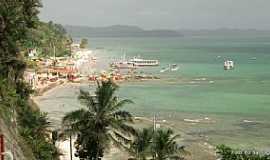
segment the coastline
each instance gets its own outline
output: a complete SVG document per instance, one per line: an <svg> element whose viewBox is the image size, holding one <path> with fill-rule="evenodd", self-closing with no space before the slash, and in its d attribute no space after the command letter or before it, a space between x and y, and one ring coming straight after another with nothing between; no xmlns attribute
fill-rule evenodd
<svg viewBox="0 0 270 160"><path fill-rule="evenodd" d="M50 82L43 86L39 86L40 88L36 90L36 93L31 99L37 108L44 112L48 112L48 117L54 126L60 127L59 126L60 123L56 123L61 119L61 115L71 109L64 108L64 104L61 104L61 106L48 107L45 109L40 106L40 99L42 99L54 91L62 88L66 88L73 87L77 88L83 85L94 85L96 81L91 81L85 78L80 77L76 81L72 82L65 79L61 79L54 82ZM186 149L192 154L186 156L187 160L194 160L203 159L214 160L216 159L214 153L213 149L214 147L209 144L205 141L196 139L196 140L187 143ZM133 78L127 75L120 79L114 81L119 85L132 83L151 82L157 82L161 80L161 78L150 74L151 75L139 75ZM135 119L134 127L141 128L140 126L145 126L150 127L153 123L151 117L144 116L139 119ZM108 156L103 158L110 160L114 160L116 155L120 159L126 159L127 157L120 156L123 154L127 156L124 152L119 150L112 147L113 151ZM170 122L161 122L161 125L166 128L174 128L175 121L170 120ZM67 153L69 148L64 141L59 142L60 149ZM191 140L189 139L185 140L185 132L178 130L176 132L183 135L180 141L184 143ZM101 61L100 63L106 63ZM102 76L101 74L101 78L103 78Z"/></svg>
<svg viewBox="0 0 270 160"><path fill-rule="evenodd" d="M179 133L180 133L181 137L181 139L179 139L182 144L186 146L186 148L191 154L186 156L187 160L196 160L201 159L214 160L216 159L215 154L215 150L214 152L215 147L210 145L208 142L201 138L191 138L187 135L181 130L178 129L174 132ZM52 94L58 90L69 88L69 87L74 88L74 86L78 87L85 84L94 85L94 83L82 83L84 84L76 83L71 83L67 82L59 85L56 85L45 92L44 91L42 95L38 96L32 98L35 103L39 106L41 111L44 111L44 107L43 110L40 104L40 99L49 95ZM141 116L139 117L134 117L134 126L138 128L145 127L150 127L153 123L151 117L147 116ZM178 127L178 123L180 125L175 119L175 121L171 119L169 120L163 120L159 121L160 125L166 128L173 128ZM112 153L110 153L106 159L109 160L114 160L116 155L119 159L125 158L121 155L128 155L119 150L113 149ZM57 111L49 110L49 114L48 115L50 120L51 118L53 124L56 117L60 118L61 116ZM63 142L59 142L61 149L68 153L69 146L68 148L65 143L68 143L64 141ZM56 105L57 106L54 106L63 112L68 112L66 109ZM185 123L189 126L188 122ZM123 83L122 81L119 85ZM128 82L124 82L125 83L130 83Z"/></svg>
<svg viewBox="0 0 270 160"><path fill-rule="evenodd" d="M34 97L37 96L41 96L45 93L53 89L66 83L66 81L62 80L58 80L60 81L53 82L49 84L46 86L36 89L35 92Z"/></svg>
<svg viewBox="0 0 270 160"><path fill-rule="evenodd" d="M30 97L29 102L28 102L34 111L35 110L41 110L39 103L40 102L36 99L39 97L41 97L45 94L54 90L55 89L64 85L68 82L67 81L61 80L54 82L42 88L41 88L35 90L33 95L31 96Z"/></svg>

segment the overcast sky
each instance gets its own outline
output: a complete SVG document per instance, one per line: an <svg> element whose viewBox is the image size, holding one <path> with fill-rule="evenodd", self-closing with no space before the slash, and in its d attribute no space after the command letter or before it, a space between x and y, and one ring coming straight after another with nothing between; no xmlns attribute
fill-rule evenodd
<svg viewBox="0 0 270 160"><path fill-rule="evenodd" d="M120 24L125 25L136 25L148 29L205 29L228 28L243 28L270 29L270 0L42 0L43 6L41 10L40 18L45 21L53 20L55 22L63 24L94 26L104 26Z"/></svg>

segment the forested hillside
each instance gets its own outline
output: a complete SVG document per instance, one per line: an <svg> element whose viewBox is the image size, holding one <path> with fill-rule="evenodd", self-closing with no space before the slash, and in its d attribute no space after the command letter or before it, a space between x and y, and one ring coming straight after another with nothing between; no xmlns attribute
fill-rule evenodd
<svg viewBox="0 0 270 160"><path fill-rule="evenodd" d="M41 4L39 0L22 0L18 1L2 0L0 2L0 135L4 136L6 151L12 153L16 159L24 160L30 160L34 159L41 160L49 160L58 159L58 154L57 149L50 138L51 131L49 130L50 122L48 122L46 113L43 113L37 109L34 109L33 104L28 102L31 102L30 95L32 92L31 88L24 82L23 75L26 68L27 67L25 59L28 51L35 48L39 51L39 56L50 56L55 45L57 55L63 55L68 53L68 47L66 47L70 42L65 33L65 30L59 25L51 23L47 24L39 21L37 14L38 15Z"/></svg>
<svg viewBox="0 0 270 160"><path fill-rule="evenodd" d="M64 27L60 24L56 24L51 21L47 23L43 22L37 22L37 27L35 28L28 29L27 36L23 45L24 49L35 48L38 50L39 57L47 57L54 56L54 48L55 46L55 50L56 56L60 56L69 55L70 53L70 47L69 47L72 42L72 38L68 36L66 31Z"/></svg>

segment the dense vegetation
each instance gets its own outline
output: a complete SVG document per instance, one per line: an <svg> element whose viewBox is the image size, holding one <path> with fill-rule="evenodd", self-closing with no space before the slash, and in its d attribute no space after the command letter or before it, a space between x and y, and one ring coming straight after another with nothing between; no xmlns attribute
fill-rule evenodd
<svg viewBox="0 0 270 160"><path fill-rule="evenodd" d="M87 48L88 42L88 40L84 38L83 38L80 43L80 48L83 48L81 49Z"/></svg>
<svg viewBox="0 0 270 160"><path fill-rule="evenodd" d="M161 160L169 159L180 160L184 160L183 155L187 153L184 149L184 147L177 144L176 139L180 136L178 135L174 135L173 130L169 129L161 129L153 130L153 128L143 128L142 130L138 130L137 129L136 134L134 134L131 142L128 148L128 150L131 156L130 160L144 160L148 159Z"/></svg>
<svg viewBox="0 0 270 160"><path fill-rule="evenodd" d="M102 158L106 150L113 146L127 150L133 158L130 158L140 160L152 158L157 160L174 159L182 159L181 155L182 147L179 147L175 141L178 135L173 136L173 131L169 129L164 131L160 129L155 131L152 129L136 130L128 124L133 122L132 115L128 112L120 109L127 103L133 102L127 99L121 100L114 95L118 87L118 86L110 80L99 83L94 96L87 92L82 90L78 98L85 107L87 107L66 114L66 115L63 119L63 125L66 130L67 135L73 134L77 135L76 145L77 153L76 155L82 159L89 160L96 160Z"/></svg>
<svg viewBox="0 0 270 160"><path fill-rule="evenodd" d="M126 99L120 101L114 94L117 88L117 86L111 81L106 82L101 82L101 84L98 83L98 87L95 93L97 95L93 96L88 92L82 91L80 92L79 99L86 107L86 109L81 109L68 113L63 119L63 125L69 130L73 133L77 134L77 155L81 158L89 160L95 160L100 158L104 156L104 151L110 147L110 143L118 144L128 141L127 136L134 132L134 129L130 126L125 123L128 122L132 123L132 117L130 113L126 111L120 109L127 103L131 103L131 101Z"/></svg>
<svg viewBox="0 0 270 160"><path fill-rule="evenodd" d="M34 40L34 37L29 37L29 31L38 30L41 23L39 21L37 15L39 13L38 9L41 5L39 0L16 0L12 1L8 0L1 0L0 3L0 102L0 111L1 117L5 120L7 124L12 124L19 133L18 137L22 137L24 142L27 144L32 151L36 159L41 160L49 160L56 159L56 147L52 145L48 136L49 134L48 129L49 123L46 117L46 114L42 113L38 110L34 110L29 103L29 96L32 92L30 88L23 80L23 74L26 67L23 51L30 46L25 45L30 43L28 42L41 41L42 39ZM32 157L27 157L27 159L32 159Z"/></svg>
<svg viewBox="0 0 270 160"><path fill-rule="evenodd" d="M234 150L231 148L224 145L221 145L217 147L217 152L221 158L219 159L222 160L270 160L270 154L261 154L255 151L248 151Z"/></svg>
<svg viewBox="0 0 270 160"><path fill-rule="evenodd" d="M62 25L58 24L55 24L51 21L47 23L42 22L38 22L36 28L29 29L27 33L27 39L25 42L24 46L29 49L30 48L36 48L38 51L38 56L41 57L50 57L54 56L54 52L56 56L61 56L70 55L71 51L70 50L70 44L72 43L72 39L67 35L66 31Z"/></svg>

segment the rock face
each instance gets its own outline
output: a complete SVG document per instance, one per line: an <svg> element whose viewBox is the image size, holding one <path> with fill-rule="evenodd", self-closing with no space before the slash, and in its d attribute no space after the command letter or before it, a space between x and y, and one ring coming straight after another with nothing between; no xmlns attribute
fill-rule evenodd
<svg viewBox="0 0 270 160"><path fill-rule="evenodd" d="M0 135L3 135L4 137L4 143L5 151L7 155L4 157L10 157L8 156L12 155L14 159L21 160L34 160L33 156L31 152L16 133L16 129L15 131L13 126L12 128L11 125L6 124L4 120L0 117Z"/></svg>

